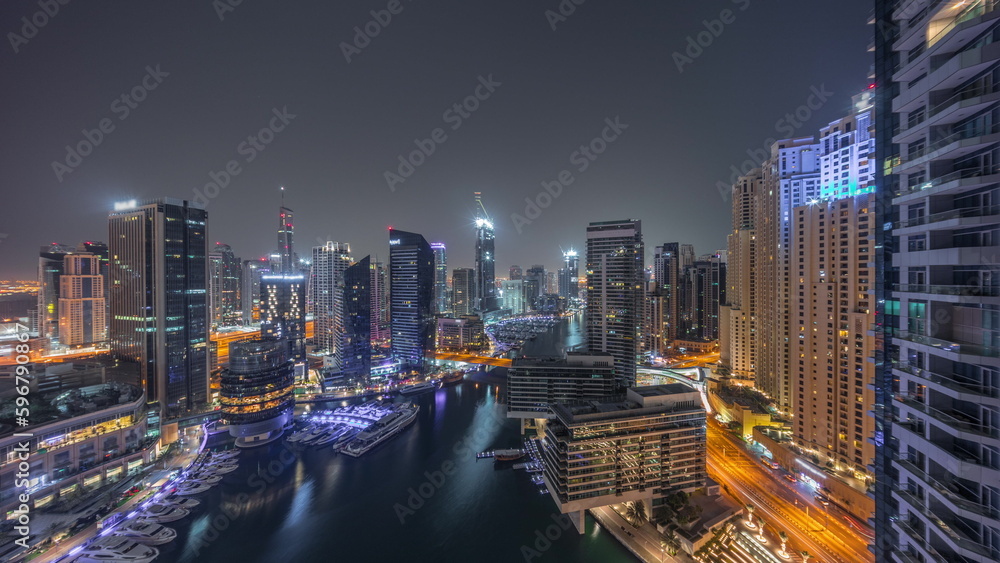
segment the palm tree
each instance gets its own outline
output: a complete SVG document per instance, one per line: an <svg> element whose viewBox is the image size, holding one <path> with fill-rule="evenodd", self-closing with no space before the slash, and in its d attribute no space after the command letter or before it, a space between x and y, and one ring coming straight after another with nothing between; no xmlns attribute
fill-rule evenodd
<svg viewBox="0 0 1000 563"><path fill-rule="evenodd" d="M635 528L642 526L645 521L645 513L643 503L640 501L632 501L625 503L625 511L624 518Z"/></svg>
<svg viewBox="0 0 1000 563"><path fill-rule="evenodd" d="M786 554L786 545L789 538L785 531L780 531L778 535L782 545L779 553Z"/></svg>
<svg viewBox="0 0 1000 563"><path fill-rule="evenodd" d="M670 529L661 541L661 550L664 550L672 556L677 554L679 545L677 539L676 530Z"/></svg>
<svg viewBox="0 0 1000 563"><path fill-rule="evenodd" d="M800 554L802 558L803 563L807 563L811 556L807 551L801 551Z"/></svg>
<svg viewBox="0 0 1000 563"><path fill-rule="evenodd" d="M760 520L758 524L759 528L759 532L758 537L761 541L764 541L764 534L765 522L766 521Z"/></svg>
<svg viewBox="0 0 1000 563"><path fill-rule="evenodd" d="M755 506L751 504L746 504L745 508L747 512L747 523L749 526L753 526L753 513L755 509Z"/></svg>

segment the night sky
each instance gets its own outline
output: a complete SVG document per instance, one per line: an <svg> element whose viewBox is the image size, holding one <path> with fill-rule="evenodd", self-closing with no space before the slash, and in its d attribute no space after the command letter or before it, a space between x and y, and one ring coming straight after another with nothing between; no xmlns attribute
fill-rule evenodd
<svg viewBox="0 0 1000 563"><path fill-rule="evenodd" d="M505 277L510 264L559 266L560 248L583 247L588 221L641 218L648 249L667 241L693 242L698 255L725 247L731 212L715 187L769 138L784 137L775 122L807 102L813 88L834 93L793 135L809 135L848 111L851 96L869 85L870 0L643 0L563 0L559 18L560 1L398 0L277 2L265 0L68 2L52 17L34 16L41 28L21 30L40 9L38 0L5 0L0 10L3 144L0 153L0 278L34 279L39 245L107 239L106 214L116 201L159 197L192 198L233 160L239 170L208 204L211 240L229 243L242 258L258 257L275 250L279 186L286 186L286 205L296 211L296 248L302 256L326 239L350 243L355 257L388 255L387 226L417 232L448 245L449 268L473 265L473 191L480 191L497 227L497 274ZM399 156L418 150L415 140L434 151L392 190L385 172L399 173ZM572 181L536 216L526 213L525 197L534 199L565 170ZM66 145L84 144L103 126L108 129L87 157L67 157ZM591 160L575 151L603 134L617 137ZM680 70L674 56L700 35L704 45ZM264 133L260 151L247 139L272 125L283 130ZM354 46L357 27L378 33ZM397 10L383 26L371 12ZM452 107L478 92L469 112ZM627 127L615 134L606 124L616 119Z"/></svg>

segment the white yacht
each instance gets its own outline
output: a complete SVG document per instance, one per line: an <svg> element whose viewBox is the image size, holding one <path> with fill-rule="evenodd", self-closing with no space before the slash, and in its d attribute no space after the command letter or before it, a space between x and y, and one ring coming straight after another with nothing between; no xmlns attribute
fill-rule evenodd
<svg viewBox="0 0 1000 563"><path fill-rule="evenodd" d="M407 403L395 407L392 413L385 416L364 431L358 434L356 438L345 446L341 451L353 457L359 457L398 433L408 426L413 423L419 410L419 406Z"/></svg>
<svg viewBox="0 0 1000 563"><path fill-rule="evenodd" d="M146 520L135 520L126 523L114 529L113 535L128 538L145 545L161 545L169 542L173 540L177 537L177 533L174 529L166 527L159 523Z"/></svg>
<svg viewBox="0 0 1000 563"><path fill-rule="evenodd" d="M160 554L156 548L141 544L131 539L124 537L109 536L100 537L84 547L77 555L67 561L70 563L122 562L134 563L147 563L152 561Z"/></svg>
<svg viewBox="0 0 1000 563"><path fill-rule="evenodd" d="M209 463L202 466L203 470L209 471L220 475L224 475L235 471L238 467L238 465L231 463Z"/></svg>
<svg viewBox="0 0 1000 563"><path fill-rule="evenodd" d="M240 455L240 451L236 450L224 450L222 451L217 451L209 452L213 460L216 459L221 459L232 460L236 458Z"/></svg>
<svg viewBox="0 0 1000 563"><path fill-rule="evenodd" d="M207 470L201 470L188 474L185 478L187 483L201 483L209 486L213 486L217 484L222 480L222 476Z"/></svg>
<svg viewBox="0 0 1000 563"><path fill-rule="evenodd" d="M427 382L419 383L403 387L398 391L403 395L413 395L437 389L439 385L439 381L429 381Z"/></svg>
<svg viewBox="0 0 1000 563"><path fill-rule="evenodd" d="M174 493L178 495L187 496L200 494L208 491L212 486L204 483L188 482L178 485Z"/></svg>
<svg viewBox="0 0 1000 563"><path fill-rule="evenodd" d="M172 522L180 519L190 514L189 510L180 507L167 504L155 503L144 509L139 513L139 517L162 523Z"/></svg>
<svg viewBox="0 0 1000 563"><path fill-rule="evenodd" d="M187 509L191 509L201 504L200 501L189 497L183 497L170 494L157 501L163 504L167 504L171 506Z"/></svg>
<svg viewBox="0 0 1000 563"><path fill-rule="evenodd" d="M290 435L287 440L288 442L293 444L310 440L317 437L324 432L324 428L318 425L310 425L303 429Z"/></svg>

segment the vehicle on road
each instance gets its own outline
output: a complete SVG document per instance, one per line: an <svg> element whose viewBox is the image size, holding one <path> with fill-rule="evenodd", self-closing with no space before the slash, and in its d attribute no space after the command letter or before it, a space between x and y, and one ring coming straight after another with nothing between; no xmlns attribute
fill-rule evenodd
<svg viewBox="0 0 1000 563"><path fill-rule="evenodd" d="M786 474L782 476L790 482L794 483L798 481L798 479L794 476L790 474Z"/></svg>

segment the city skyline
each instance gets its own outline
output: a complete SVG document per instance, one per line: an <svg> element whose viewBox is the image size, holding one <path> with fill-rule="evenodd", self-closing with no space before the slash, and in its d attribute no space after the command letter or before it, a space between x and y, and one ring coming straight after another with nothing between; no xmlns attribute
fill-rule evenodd
<svg viewBox="0 0 1000 563"><path fill-rule="evenodd" d="M164 198L192 199L235 158L242 169L209 201L210 241L227 243L243 258L272 253L274 232L258 232L257 225L274 225L273 209L280 204L279 186L286 186L285 204L296 212L296 241L301 250L332 240L349 242L358 253L384 256L384 228L398 223L451 246L450 267L472 267L474 250L464 243L475 218L469 193L482 190L496 219L497 265L544 263L555 271L560 247L582 248L584 240L574 225L615 217L645 218L650 240L686 240L705 252L725 247L729 206L715 187L770 138L784 136L774 124L824 88L833 94L797 132L810 132L845 113L851 95L866 86L868 31L863 24L870 6L861 0L846 6L777 6L723 2L718 6L637 6L628 18L616 17L616 6L582 5L553 31L542 8L495 5L476 15L463 6L407 7L348 64L340 49L380 6L284 8L242 5L220 18L209 4L187 11L153 7L105 14L91 5L63 11L16 52L7 51L10 70L26 84L59 85L40 99L33 87L11 92L10 105L26 109L10 116L9 131L36 131L0 155L0 179L11 188L7 206L35 210L34 197L45 198L48 226L26 213L7 218L0 247L0 278L28 279L34 272L32 250L42 244L103 238L106 214L117 200ZM393 192L383 174L440 124L449 138ZM727 6L738 16L700 56L679 72L672 56ZM404 48L425 33L457 28L466 36L482 36L474 59L447 40L420 63ZM519 233L511 215L525 213L525 197L533 198L565 168L576 180ZM310 27L323 20L322 45L300 61L298 39L287 48L259 38L264 28L286 36L293 25ZM67 145L77 144L105 118L115 127L81 163L57 179L51 162L65 162ZM500 85L456 131L441 115L491 75ZM629 128L581 173L569 158L617 118ZM742 41L776 52L801 72L790 78L783 67L752 69L730 55ZM272 142L249 163L237 151L240 143L288 109ZM159 63L162 75L145 81L156 86L127 115L109 110L112 102L139 84ZM17 1L0 20L1 28L17 33L36 4ZM81 76L74 58L49 60L49 54L69 43L92 52ZM232 65L231 48L246 48L244 56L261 56L267 62L249 75ZM746 104L725 103L733 86L746 79L777 86L744 92ZM335 227L326 219L348 191L361 213L348 213ZM809 16L842 32L818 35L807 26L789 25ZM633 196L614 199L598 213L592 205L609 186ZM128 55L101 57L103 46L117 41L131 44ZM179 26L189 29L194 43L182 46L165 38ZM514 42L490 28L499 20L522 31ZM555 89L530 86L537 71L555 74L543 84L565 84ZM671 202L695 199L710 203L692 214ZM713 107L712 120L691 116L690 107ZM549 53L525 70L524 53ZM663 156L691 166L663 168ZM633 21L662 22L633 32ZM814 49L788 49L795 43L816 45ZM395 92L405 83L409 94L401 99ZM189 57L192 52L206 53L204 62ZM783 29L780 34L758 33L762 29ZM635 56L652 48L655 57ZM435 80L416 79L428 72Z"/></svg>

